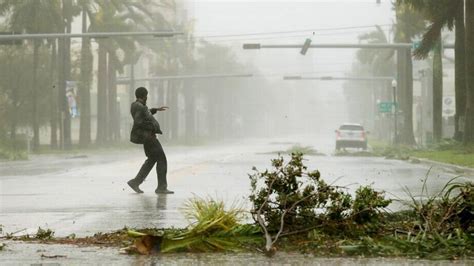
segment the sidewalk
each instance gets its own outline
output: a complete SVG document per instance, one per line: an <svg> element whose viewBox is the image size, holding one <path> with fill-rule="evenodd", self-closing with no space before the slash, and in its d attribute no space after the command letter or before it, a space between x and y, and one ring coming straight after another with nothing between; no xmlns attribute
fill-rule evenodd
<svg viewBox="0 0 474 266"><path fill-rule="evenodd" d="M420 163L431 166L432 167L436 167L448 172L461 176L474 178L474 168L473 168L446 163L436 161L423 158L415 157L410 157L410 162L413 163Z"/></svg>

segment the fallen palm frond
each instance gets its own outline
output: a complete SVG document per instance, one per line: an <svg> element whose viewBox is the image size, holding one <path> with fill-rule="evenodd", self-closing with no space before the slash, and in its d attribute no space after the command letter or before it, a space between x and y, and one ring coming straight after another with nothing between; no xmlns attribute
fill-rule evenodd
<svg viewBox="0 0 474 266"><path fill-rule="evenodd" d="M140 232L133 231L129 231L129 235L139 237L135 242L135 246L137 251L142 254L148 254L154 250L165 253L185 251L198 252L223 251L240 251L246 246L261 242L260 232L259 228L253 225L239 223L243 214L243 210L234 204L226 210L224 202L212 199L193 198L186 203L184 210L185 216L190 220L190 224L185 230L167 231L160 235L145 234Z"/></svg>

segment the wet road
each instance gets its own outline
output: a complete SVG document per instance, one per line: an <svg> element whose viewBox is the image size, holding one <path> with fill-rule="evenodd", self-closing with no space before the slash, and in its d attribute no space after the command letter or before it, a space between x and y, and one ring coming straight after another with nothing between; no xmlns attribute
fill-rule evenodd
<svg viewBox="0 0 474 266"><path fill-rule="evenodd" d="M326 181L347 186L354 191L358 184L372 184L375 188L387 191L389 197L408 198L402 188L407 186L415 194L421 191L422 184L421 179L429 172L430 178L428 183L430 192L436 192L451 178L456 175L445 170L435 167L429 171L430 166L380 158L360 157L332 157L333 143L305 136L289 138L239 141L224 145L217 145L186 147L165 147L169 163L169 188L175 191L174 195L157 196L153 193L156 186L156 175L153 171L141 187L146 193L137 195L126 186L126 181L135 175L144 158L140 148L123 150L123 151L68 157L57 155L35 157L26 162L0 162L0 223L3 227L3 232L13 232L24 229L31 233L36 232L38 226L50 228L59 236L66 236L73 233L80 236L119 229L125 226L136 227L181 227L187 224L180 210L184 202L195 195L201 197L212 196L231 202L238 200L248 205L249 182L247 174L251 172L252 165L262 170L270 166L270 159L276 156L270 152L289 149L294 143L311 146L328 155L324 156L307 156L308 169L319 169ZM400 207L393 204L392 208Z"/></svg>
<svg viewBox="0 0 474 266"><path fill-rule="evenodd" d="M0 255L2 261L1 265L138 265L214 265L218 266L223 265L244 265L248 266L259 265L298 265L305 266L309 265L336 266L362 265L371 266L380 266L378 265L395 266L402 265L409 266L414 265L419 266L468 265L472 265L473 261L439 261L404 259L402 258L322 258L309 255L294 253L276 253L276 255L270 258L262 254L252 253L223 253L201 254L162 254L158 256L133 256L120 254L116 249L110 248L86 247L77 247L69 245L56 245L15 243L7 242L7 248ZM57 258L47 258L47 256L61 256ZM23 256L18 256L18 254L23 254Z"/></svg>

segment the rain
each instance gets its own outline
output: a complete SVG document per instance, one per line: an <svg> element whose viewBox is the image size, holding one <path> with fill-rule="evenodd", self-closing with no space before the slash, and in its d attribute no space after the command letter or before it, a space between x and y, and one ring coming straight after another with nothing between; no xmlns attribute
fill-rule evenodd
<svg viewBox="0 0 474 266"><path fill-rule="evenodd" d="M366 264L370 265L431 264L436 259L448 264L455 260L469 265L473 258L474 151L474 4L469 0L255 0L0 0L0 207L0 258L8 265L44 263L75 264L269 264Z"/></svg>

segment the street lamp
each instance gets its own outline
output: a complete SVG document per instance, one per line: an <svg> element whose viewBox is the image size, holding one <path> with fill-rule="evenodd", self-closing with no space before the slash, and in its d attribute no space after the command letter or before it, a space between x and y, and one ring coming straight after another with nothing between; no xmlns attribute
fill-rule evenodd
<svg viewBox="0 0 474 266"><path fill-rule="evenodd" d="M398 119L397 101L397 95L396 91L397 87L397 82L394 78L392 81L393 96L393 100L394 118L394 136L393 143L396 144L397 142L397 129Z"/></svg>

